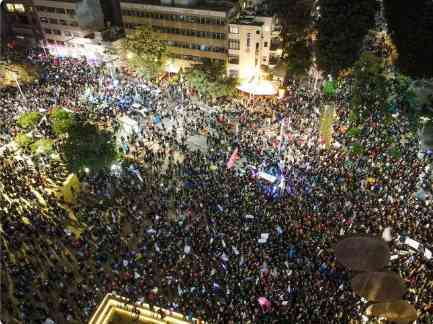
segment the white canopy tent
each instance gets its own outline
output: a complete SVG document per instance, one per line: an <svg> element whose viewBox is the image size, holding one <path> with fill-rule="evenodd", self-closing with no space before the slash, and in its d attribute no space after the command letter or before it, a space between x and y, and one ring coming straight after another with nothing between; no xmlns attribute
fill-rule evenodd
<svg viewBox="0 0 433 324"><path fill-rule="evenodd" d="M266 80L261 80L253 79L252 82L249 82L241 85L237 87L237 89L248 94L256 96L273 96L278 94L278 87L276 87L272 81Z"/></svg>

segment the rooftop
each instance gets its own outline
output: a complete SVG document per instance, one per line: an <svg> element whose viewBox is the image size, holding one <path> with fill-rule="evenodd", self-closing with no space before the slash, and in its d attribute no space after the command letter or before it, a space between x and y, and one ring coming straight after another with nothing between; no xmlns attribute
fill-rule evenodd
<svg viewBox="0 0 433 324"><path fill-rule="evenodd" d="M189 5L185 4L185 5L177 3L176 4L177 0L173 1L171 5L165 4L158 0L120 0L121 3L136 3L140 4L160 6L172 7L203 10L222 11L226 12L234 7L234 3L227 1L193 1ZM183 0L182 2L188 2Z"/></svg>
<svg viewBox="0 0 433 324"><path fill-rule="evenodd" d="M146 324L150 323L155 324L191 324L192 322L187 320L185 316L179 313L173 312L157 307L150 307L150 305L144 303L133 306L124 298L113 294L107 294L91 318L88 324ZM197 323L197 318L192 320Z"/></svg>

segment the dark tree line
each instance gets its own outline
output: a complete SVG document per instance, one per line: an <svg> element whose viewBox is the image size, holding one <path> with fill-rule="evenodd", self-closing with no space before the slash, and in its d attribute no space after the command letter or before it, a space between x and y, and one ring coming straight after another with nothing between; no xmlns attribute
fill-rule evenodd
<svg viewBox="0 0 433 324"><path fill-rule="evenodd" d="M409 2L401 0L384 0L385 14L391 36L397 48L399 54L397 64L400 71L413 77L433 77L433 2L430 0L416 0Z"/></svg>
<svg viewBox="0 0 433 324"><path fill-rule="evenodd" d="M336 0L319 0L318 2L320 9L320 17L317 24L318 30L317 53L318 66L327 73L335 75L341 70L350 68L358 58L360 54L364 38L367 34L369 30L373 28L375 23L375 16L379 8L379 4L377 0L360 0L356 1Z"/></svg>
<svg viewBox="0 0 433 324"><path fill-rule="evenodd" d="M270 0L269 4L271 10L279 19L282 29L281 35L283 44L283 60L287 63L288 75L293 78L297 78L303 76L308 70L311 64L311 50L307 38L312 26L312 13L314 0Z"/></svg>

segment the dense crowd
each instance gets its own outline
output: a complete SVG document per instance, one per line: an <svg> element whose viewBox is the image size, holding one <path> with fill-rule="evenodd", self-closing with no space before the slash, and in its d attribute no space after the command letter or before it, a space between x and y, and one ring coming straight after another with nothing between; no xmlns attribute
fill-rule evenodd
<svg viewBox="0 0 433 324"><path fill-rule="evenodd" d="M419 159L417 138L412 136L404 116L384 124L382 114L370 112L358 141L366 150L360 155L347 149L356 140L346 135L349 119L346 93L342 92L337 96L333 148L324 149L319 134L320 109L325 98L300 84L291 86L286 100L260 103L271 107L271 114L249 109L233 99L213 108L217 113L212 113L188 96L187 90L172 84L158 88L139 79L118 73L119 85L113 87L113 77L100 67L91 66L82 60L45 58L29 55L30 59L44 70L44 78L40 83L23 87L28 97L24 102L15 89L0 90L0 101L3 144L11 140L17 131L14 118L21 112L29 110L46 111L53 105L64 106L82 116L116 129L119 116L133 116L131 102L138 101L150 111L138 120L141 130L133 136L121 137L121 146L131 158L128 166L122 164L118 172L108 171L82 176L83 191L78 204L65 210L45 187L49 187L48 179L64 179L68 172L60 162L52 161L35 164L25 158L17 159L9 148L0 157L2 256L2 314L7 322L40 323L49 317L57 323L82 323L89 318L106 293L115 292L134 301L142 301L213 323L353 323L361 321L365 304L351 290L349 273L336 262L333 249L336 243L347 236L365 234L379 236L386 227L391 227L396 239L398 234L410 236L428 247L433 241L431 223L433 214L429 200L419 200L416 196L418 179L432 159ZM419 323L432 323L433 278L432 262L393 241L390 245L394 258L389 268L401 273L409 289L406 297L419 311ZM278 197L269 195L264 186L250 171L251 166L266 168L277 164L286 177L287 190ZM187 144L190 136L206 136L206 145L195 151ZM236 167L227 169L227 162L236 148L242 162ZM400 149L401 156L389 155L390 140ZM284 143L277 143L281 122L285 121ZM38 190L45 199L45 205L36 199L32 189ZM237 122L236 132L228 126L231 119ZM263 296L268 303L261 305L258 301Z"/></svg>

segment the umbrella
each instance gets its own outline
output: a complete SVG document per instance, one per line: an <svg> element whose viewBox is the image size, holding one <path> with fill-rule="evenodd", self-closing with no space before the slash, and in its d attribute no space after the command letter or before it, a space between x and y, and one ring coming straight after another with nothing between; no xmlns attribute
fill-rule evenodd
<svg viewBox="0 0 433 324"><path fill-rule="evenodd" d="M370 301L392 301L401 299L406 292L406 289L403 280L397 274L390 272L368 272L359 274L352 279L352 289L359 295L366 298Z"/></svg>
<svg viewBox="0 0 433 324"><path fill-rule="evenodd" d="M412 322L417 319L417 313L415 307L404 300L400 300L392 302L380 303L370 305L366 310L366 316L379 316L384 317L388 320L393 321L401 321Z"/></svg>
<svg viewBox="0 0 433 324"><path fill-rule="evenodd" d="M335 254L338 261L345 266L352 270L361 271L375 271L383 269L389 262L390 256L389 249L385 241L377 238L369 237L352 237L339 242L335 248Z"/></svg>

